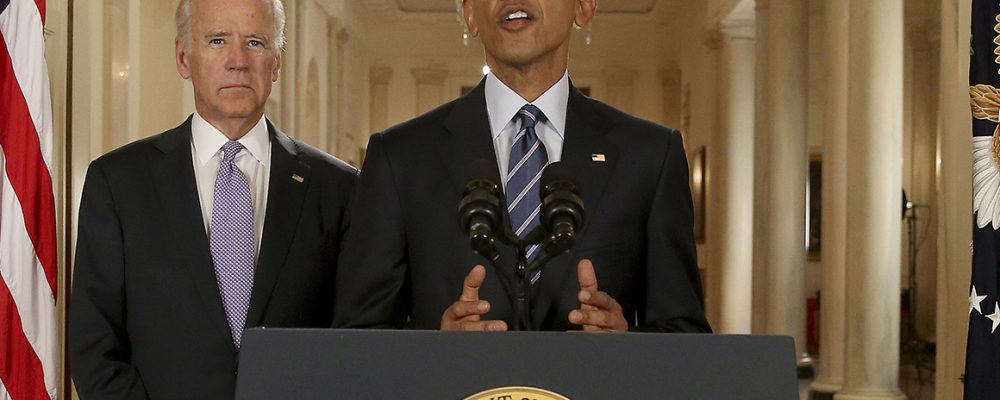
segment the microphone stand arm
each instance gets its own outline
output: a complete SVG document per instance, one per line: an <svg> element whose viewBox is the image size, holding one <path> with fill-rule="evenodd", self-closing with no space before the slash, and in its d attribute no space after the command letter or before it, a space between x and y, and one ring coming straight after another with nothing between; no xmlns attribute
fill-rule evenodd
<svg viewBox="0 0 1000 400"><path fill-rule="evenodd" d="M492 242L487 246L473 246L476 253L486 257L497 272L513 309L513 313L510 328L514 331L526 331L531 329L531 322L532 286L531 277L544 265L557 256L569 250L572 245L572 239L567 243L564 235L554 234L547 234L542 227L538 227L522 239L507 228L496 238L502 243L516 247L516 261L513 268L504 268L501 258ZM538 243L542 248L537 257L529 264L527 257L527 247Z"/></svg>

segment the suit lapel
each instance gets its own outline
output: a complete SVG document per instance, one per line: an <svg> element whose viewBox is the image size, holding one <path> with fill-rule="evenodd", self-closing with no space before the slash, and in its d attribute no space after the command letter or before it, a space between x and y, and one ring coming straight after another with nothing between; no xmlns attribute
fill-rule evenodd
<svg viewBox="0 0 1000 400"><path fill-rule="evenodd" d="M613 125L600 110L593 106L593 101L585 97L571 84L567 108L566 129L561 162L577 174L585 209L585 222L576 239L577 246L588 233L587 217L595 214L601 207L601 201L607 184L614 171L619 155L618 146L611 142L606 135ZM534 328L539 329L552 302L570 285L578 287L576 275L576 251L573 250L568 258L564 255L553 260L543 268L541 287L536 292L533 309Z"/></svg>
<svg viewBox="0 0 1000 400"><path fill-rule="evenodd" d="M446 169L455 189L455 193L444 199L457 205L469 178L468 167L475 161L483 159L497 165L496 153L494 148L485 99L485 78L476 88L458 100L444 120L446 132L439 145L439 157ZM481 297L495 303L491 314L502 315L507 313L510 307L508 299L495 271L487 264L487 283L481 288ZM460 250L462 254L467 254L461 267L466 271L474 265L483 262L482 258L473 255L472 251L466 251L467 246ZM513 263L515 253L512 248L498 243L502 265ZM501 179L497 168L492 179L499 184Z"/></svg>
<svg viewBox="0 0 1000 400"><path fill-rule="evenodd" d="M485 78L475 89L457 101L445 120L445 125L448 135L442 142L439 148L439 154L448 171L451 178L459 192L463 191L469 177L467 171L470 164L476 160L483 159L490 161L496 166L496 154L494 148L485 101ZM500 181L499 171L493 177L498 184Z"/></svg>
<svg viewBox="0 0 1000 400"><path fill-rule="evenodd" d="M270 172L266 213L258 261L255 272L246 326L260 326L274 286L281 271L298 225L306 190L310 184L310 167L297 159L298 151L296 146L287 135L279 131L268 120L268 127L271 143Z"/></svg>
<svg viewBox="0 0 1000 400"><path fill-rule="evenodd" d="M231 337L219 290L203 219L194 172L191 150L191 119L189 118L185 123L161 136L155 146L164 154L154 165L152 171L154 184L170 229L173 234L174 246L186 262L183 263L193 278L196 289L212 322L225 337Z"/></svg>

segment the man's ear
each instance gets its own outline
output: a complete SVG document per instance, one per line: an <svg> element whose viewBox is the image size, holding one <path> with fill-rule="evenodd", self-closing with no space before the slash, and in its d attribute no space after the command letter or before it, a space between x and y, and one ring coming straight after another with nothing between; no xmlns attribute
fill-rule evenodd
<svg viewBox="0 0 1000 400"><path fill-rule="evenodd" d="M176 67L178 72L182 78L186 80L191 78L191 69L189 65L188 66L187 54L184 49L181 39L177 38L175 41L175 57Z"/></svg>
<svg viewBox="0 0 1000 400"><path fill-rule="evenodd" d="M281 52L282 51L278 50L275 59L275 64L272 71L272 82L276 82L280 76L280 71L282 64L282 57Z"/></svg>
<svg viewBox="0 0 1000 400"><path fill-rule="evenodd" d="M478 26L475 21L475 17L473 7L473 0L463 0L462 4L463 8L463 15L467 29L471 37L478 37Z"/></svg>
<svg viewBox="0 0 1000 400"><path fill-rule="evenodd" d="M597 10L598 6L598 0L578 0L574 21L577 26L584 27L591 21Z"/></svg>

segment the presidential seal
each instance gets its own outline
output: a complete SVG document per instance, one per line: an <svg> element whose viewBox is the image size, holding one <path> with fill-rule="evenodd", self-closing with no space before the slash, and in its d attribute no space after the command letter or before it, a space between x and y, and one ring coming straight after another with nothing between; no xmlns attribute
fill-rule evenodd
<svg viewBox="0 0 1000 400"><path fill-rule="evenodd" d="M570 400L569 398L553 392L539 388L527 387L501 387L484 391L465 398L465 400Z"/></svg>

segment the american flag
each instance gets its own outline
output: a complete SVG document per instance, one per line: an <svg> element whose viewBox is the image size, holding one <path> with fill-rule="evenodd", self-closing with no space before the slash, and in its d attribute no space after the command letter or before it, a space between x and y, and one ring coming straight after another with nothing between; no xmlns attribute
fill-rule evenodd
<svg viewBox="0 0 1000 400"><path fill-rule="evenodd" d="M43 34L45 15L45 0L0 0L0 126L0 263L0 392L0 399L56 399L58 380L59 348L56 311L57 273L55 218L52 178L52 143L51 102L47 68L44 56L45 44Z"/></svg>
<svg viewBox="0 0 1000 400"><path fill-rule="evenodd" d="M969 321L965 381L965 399L1000 399L1000 334L997 330L1000 325L1000 276L1000 199L1000 132L997 127L1000 116L1000 33L1000 1L973 0L972 21L972 42L970 70L970 99L973 117L973 200L974 218L972 279L969 291Z"/></svg>

